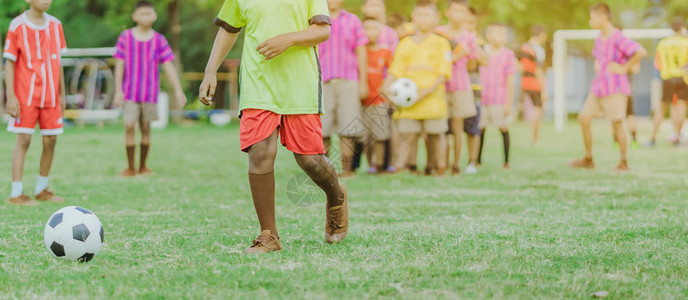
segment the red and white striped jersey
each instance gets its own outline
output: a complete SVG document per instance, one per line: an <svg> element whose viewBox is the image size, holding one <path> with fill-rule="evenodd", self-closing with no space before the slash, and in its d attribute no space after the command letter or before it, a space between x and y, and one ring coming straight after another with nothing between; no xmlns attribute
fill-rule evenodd
<svg viewBox="0 0 688 300"><path fill-rule="evenodd" d="M61 55L67 47L61 22L51 15L45 14L45 24L41 25L33 24L24 13L13 20L10 25L5 43L3 57L15 63L14 86L15 93L21 104L25 106L46 107L59 107L59 92L61 71Z"/></svg>

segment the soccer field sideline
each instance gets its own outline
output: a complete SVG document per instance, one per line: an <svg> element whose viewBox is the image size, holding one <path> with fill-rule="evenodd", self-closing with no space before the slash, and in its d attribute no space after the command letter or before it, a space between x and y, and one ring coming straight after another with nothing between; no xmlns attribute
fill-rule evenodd
<svg viewBox="0 0 688 300"><path fill-rule="evenodd" d="M257 257L240 254L258 231L246 177L247 157L238 150L238 127L218 128L199 125L154 132L150 164L157 176L129 179L116 177L125 165L122 128L118 127L71 129L58 139L57 154L51 178L55 189L67 199L65 205L79 205L95 211L105 226L105 244L102 252L87 264L54 260L43 246L42 229L49 216L61 206L47 203L35 208L0 205L3 229L0 233L0 298L100 298L104 297L175 298L283 297L298 298L346 297L443 298L586 298L598 290L609 291L610 298L688 298L685 226L688 209L686 202L686 149L672 147L663 141L654 149L630 150L631 174L613 173L617 159L608 122L595 122L597 171L569 170L566 161L582 156L580 129L571 121L564 132L556 132L549 125L543 130L542 146L529 147L529 126L520 122L513 128L513 170L501 171L501 143L497 131L488 131L484 166L476 176L436 178L409 175L379 176L362 175L345 180L351 193L352 232L343 244L332 246L323 242L324 210L320 202L303 208L291 202L286 195L290 179L301 172L289 153L281 148L276 166L278 223L284 251ZM0 195L9 193L11 153L15 136L1 132L0 151L5 154L0 164L6 172L0 175ZM27 158L25 177L27 191L35 182L41 141L35 137ZM647 137L650 123L641 122L640 137Z"/></svg>

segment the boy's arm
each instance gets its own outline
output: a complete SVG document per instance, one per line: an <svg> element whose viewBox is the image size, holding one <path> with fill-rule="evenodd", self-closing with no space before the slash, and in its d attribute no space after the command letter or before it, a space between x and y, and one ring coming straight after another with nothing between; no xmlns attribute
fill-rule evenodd
<svg viewBox="0 0 688 300"><path fill-rule="evenodd" d="M124 94L122 89L122 85L124 73L125 60L117 59L115 67L115 92L114 105L119 108L124 102Z"/></svg>
<svg viewBox="0 0 688 300"><path fill-rule="evenodd" d="M423 99L427 97L440 87L440 85L446 84L447 78L445 75L440 75L433 85L429 88L419 90L418 100L419 98L419 100Z"/></svg>
<svg viewBox="0 0 688 300"><path fill-rule="evenodd" d="M629 74L631 71L634 65L639 64L647 55L647 51L641 46L631 57L625 64L619 64L614 62L610 63L609 67L609 71L613 73L620 74Z"/></svg>
<svg viewBox="0 0 688 300"><path fill-rule="evenodd" d="M199 89L199 98L202 103L211 106L217 84L217 72L222 62L229 53L236 41L238 33L230 33L224 29L220 28L216 37L205 71L205 75L202 83Z"/></svg>
<svg viewBox="0 0 688 300"><path fill-rule="evenodd" d="M368 79L368 61L366 48L365 44L356 48L356 53L358 60L359 84L359 98L364 99L368 98L369 94Z"/></svg>
<svg viewBox="0 0 688 300"><path fill-rule="evenodd" d="M270 60L281 54L289 48L294 46L307 48L314 47L328 40L330 35L330 25L322 23L323 24L315 24L310 26L305 30L288 33L276 36L267 40L258 46L256 50L268 60Z"/></svg>
<svg viewBox="0 0 688 300"><path fill-rule="evenodd" d="M162 65L167 77L169 82L173 85L175 95L175 99L177 102L177 108L179 109L183 108L187 101L186 96L182 88L178 73L172 61L167 61Z"/></svg>
<svg viewBox="0 0 688 300"><path fill-rule="evenodd" d="M20 118L20 106L14 90L14 69L15 62L8 59L5 66L6 89L7 97L7 112L11 117L16 118Z"/></svg>

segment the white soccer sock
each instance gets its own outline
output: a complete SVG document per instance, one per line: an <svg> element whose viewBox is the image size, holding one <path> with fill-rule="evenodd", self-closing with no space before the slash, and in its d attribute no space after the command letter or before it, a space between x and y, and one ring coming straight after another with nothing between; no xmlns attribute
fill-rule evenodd
<svg viewBox="0 0 688 300"><path fill-rule="evenodd" d="M23 182L19 181L21 182L13 182L12 181L10 198L14 198L18 197L23 194Z"/></svg>
<svg viewBox="0 0 688 300"><path fill-rule="evenodd" d="M49 179L48 177L44 177L39 175L38 178L36 185L35 192L34 194L36 195L40 194L43 190L47 189L49 184Z"/></svg>

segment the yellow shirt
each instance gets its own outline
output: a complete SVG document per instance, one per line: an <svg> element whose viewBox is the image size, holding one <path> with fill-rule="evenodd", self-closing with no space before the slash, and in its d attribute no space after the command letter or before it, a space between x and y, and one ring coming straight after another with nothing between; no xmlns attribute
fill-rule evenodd
<svg viewBox="0 0 688 300"><path fill-rule="evenodd" d="M433 34L418 45L411 37L402 39L397 48L389 72L397 78L407 78L413 80L420 90L431 88L436 82L440 76L450 79L452 75L451 46L446 38ZM440 84L435 91L425 98L421 99L412 106L407 108L400 108L394 115L394 119L447 119L447 106L445 84Z"/></svg>
<svg viewBox="0 0 688 300"><path fill-rule="evenodd" d="M683 68L688 64L688 37L678 36L673 36L661 40L657 47L655 62L655 66L660 72L661 78L665 80L673 78L681 78L684 74Z"/></svg>

